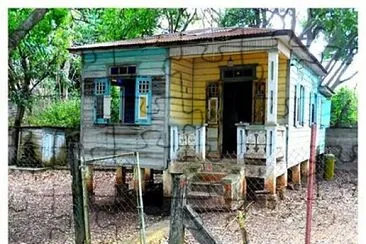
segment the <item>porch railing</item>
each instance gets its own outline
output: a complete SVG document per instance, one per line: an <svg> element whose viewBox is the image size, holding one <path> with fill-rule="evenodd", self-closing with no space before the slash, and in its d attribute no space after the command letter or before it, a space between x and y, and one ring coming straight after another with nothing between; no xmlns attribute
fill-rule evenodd
<svg viewBox="0 0 366 244"><path fill-rule="evenodd" d="M202 160L205 160L206 154L206 125L192 126L194 125L189 125L184 127L178 126L170 126L170 159L174 161Z"/></svg>
<svg viewBox="0 0 366 244"><path fill-rule="evenodd" d="M237 157L238 163L242 162L243 163L245 159L256 159L264 161L274 161L285 156L285 152L286 128L282 126L270 125L252 125L241 123L243 124L237 124Z"/></svg>

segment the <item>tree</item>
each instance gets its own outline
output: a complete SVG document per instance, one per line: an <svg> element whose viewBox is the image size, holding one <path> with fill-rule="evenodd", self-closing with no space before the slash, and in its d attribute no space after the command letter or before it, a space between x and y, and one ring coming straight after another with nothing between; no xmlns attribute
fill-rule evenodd
<svg viewBox="0 0 366 244"><path fill-rule="evenodd" d="M331 126L338 127L348 127L357 125L357 107L358 101L357 96L355 91L351 89L343 87L344 88L339 89L336 94L332 97L331 106Z"/></svg>
<svg viewBox="0 0 366 244"><path fill-rule="evenodd" d="M358 14L356 10L352 9L308 9L308 16L302 32L299 36L301 39L305 40L307 46L310 46L313 41L317 38L320 33L323 33L328 44L324 49L322 62L327 70L328 74L323 81L324 84L334 89L339 85L354 77L358 73L356 72L348 77L343 77L352 62L354 57L358 52L358 23L357 25Z"/></svg>
<svg viewBox="0 0 366 244"><path fill-rule="evenodd" d="M70 38L68 26L70 22L69 11L65 9L53 9L48 12L38 24L33 26L15 48L9 53L8 68L8 77L9 97L12 103L16 104L17 110L14 122L14 127L13 142L18 145L19 138L19 127L21 126L26 109L32 107L32 96L36 91L40 83L49 79L53 79L60 75L60 67L69 56L66 48L70 45ZM9 19L8 26L9 33L13 33L23 20L28 18L27 16L32 15L32 9L9 9L8 12ZM17 155L17 145L15 151L14 155Z"/></svg>
<svg viewBox="0 0 366 244"><path fill-rule="evenodd" d="M18 46L19 43L29 32L44 16L47 13L48 9L35 9L16 29L11 32L9 36L8 47L8 51L11 52L14 48Z"/></svg>
<svg viewBox="0 0 366 244"><path fill-rule="evenodd" d="M179 9L160 9L159 12L161 17L160 22L158 26L164 33L168 33L181 32L186 30L189 26L189 25L193 23L198 19L197 14L197 9L177 8ZM168 23L166 27L166 24L163 23Z"/></svg>
<svg viewBox="0 0 366 244"><path fill-rule="evenodd" d="M308 48L322 33L328 43L323 52L322 62L329 74L323 78L322 84L334 89L339 85L354 77L358 73L356 72L348 77L344 77L354 58L358 51L358 30L357 21L358 15L357 10L351 9L307 9L307 19L301 23L303 26L303 31L298 35ZM285 29L287 27L286 20L290 23L289 29L295 30L297 22L296 15L296 10L292 8L273 8L275 9L262 8L256 9L250 8L248 9L227 9L224 14L220 19L219 24L223 26L259 27L264 28L271 27L274 17L279 17L282 22L282 28Z"/></svg>

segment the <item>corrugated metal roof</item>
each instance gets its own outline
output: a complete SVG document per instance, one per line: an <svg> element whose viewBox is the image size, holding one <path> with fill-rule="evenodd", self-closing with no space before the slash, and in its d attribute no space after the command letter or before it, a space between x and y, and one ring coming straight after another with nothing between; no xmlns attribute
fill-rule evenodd
<svg viewBox="0 0 366 244"><path fill-rule="evenodd" d="M99 43L77 46L69 48L69 52L76 52L88 50L105 49L136 47L159 46L171 46L175 44L194 43L204 41L210 41L225 40L241 38L270 37L286 36L300 48L320 69L325 75L327 72L319 62L310 52L292 30L284 29L279 30L266 28L248 28L226 27L220 27L218 28L213 28L199 29L181 32L156 35L133 39Z"/></svg>
<svg viewBox="0 0 366 244"><path fill-rule="evenodd" d="M98 43L79 46L72 47L68 50L73 51L78 51L90 49L102 49L115 47L134 46L150 46L161 45L178 42L188 42L200 40L215 39L229 37L250 37L254 36L271 35L271 34L276 35L276 32L283 30L266 29L262 28L208 28L204 29L200 29L173 33L156 35L139 38L109 42Z"/></svg>

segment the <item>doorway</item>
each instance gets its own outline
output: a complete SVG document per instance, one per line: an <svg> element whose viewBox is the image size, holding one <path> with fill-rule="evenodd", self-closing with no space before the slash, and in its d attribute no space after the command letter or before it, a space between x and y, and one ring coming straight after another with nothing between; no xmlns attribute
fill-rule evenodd
<svg viewBox="0 0 366 244"><path fill-rule="evenodd" d="M243 82L223 82L223 130L222 153L223 156L235 156L237 148L237 128L235 124L240 122L244 122L251 123L252 117L252 81L247 81Z"/></svg>

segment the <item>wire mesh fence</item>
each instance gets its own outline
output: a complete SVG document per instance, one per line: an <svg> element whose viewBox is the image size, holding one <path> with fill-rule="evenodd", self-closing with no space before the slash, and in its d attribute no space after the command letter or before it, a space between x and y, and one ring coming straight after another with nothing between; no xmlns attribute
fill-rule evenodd
<svg viewBox="0 0 366 244"><path fill-rule="evenodd" d="M218 243L241 243L245 239L251 243L303 243L305 239L306 222L307 190L310 149L299 146L289 150L286 154L288 164L283 165L280 159L273 168L269 167L261 160L246 158L243 165L237 164L237 154L229 154L219 161L208 159L190 167L186 172L186 190L185 201L195 212L195 219L205 230L202 235L210 234ZM157 226L163 230L160 241L168 243L171 216L169 211L170 202L163 198L163 183L162 172L136 167L134 153L122 160L114 155L84 159L80 157L86 165L80 168L80 174L85 170L84 180L86 193L79 195L88 197L88 227L91 243L127 243L131 241L141 244L142 216L145 222L146 244L150 234L149 230ZM31 157L26 165L27 158L23 157L22 167L9 167L9 243L75 243L75 218L81 212L75 212L75 201L73 197L75 187L70 169L70 158L64 169L48 169L34 165ZM346 171L334 167L327 157L322 154L317 157L315 166L311 241L317 243L356 243L357 231L357 171ZM186 243L199 243L191 227L187 226L184 239ZM331 147L325 147L325 154L331 152ZM68 144L65 148L69 154L70 148ZM138 198L142 195L142 203Z"/></svg>

